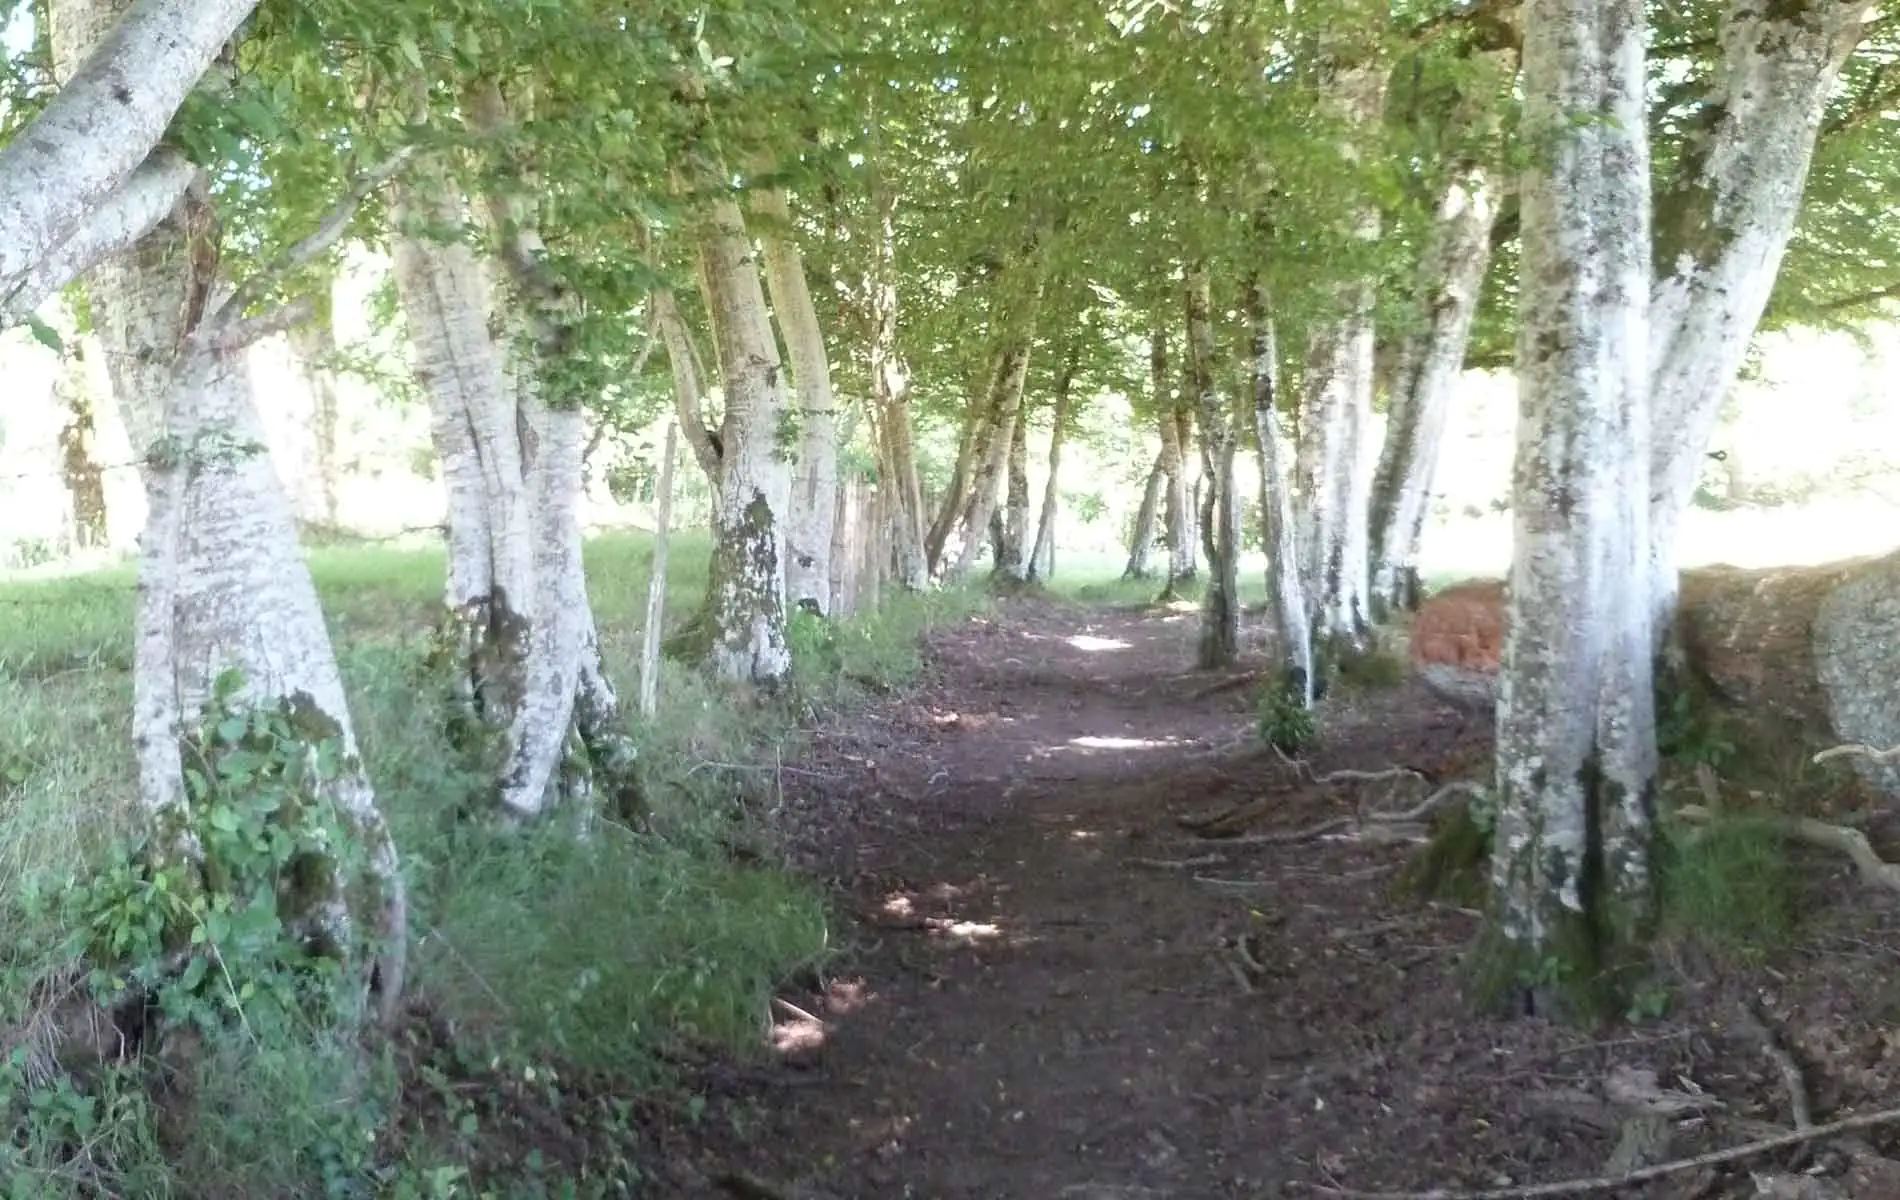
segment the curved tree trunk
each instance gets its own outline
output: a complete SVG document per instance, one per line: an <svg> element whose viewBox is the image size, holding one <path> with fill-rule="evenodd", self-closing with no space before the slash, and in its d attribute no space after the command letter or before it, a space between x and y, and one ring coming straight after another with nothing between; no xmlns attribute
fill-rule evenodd
<svg viewBox="0 0 1900 1200"><path fill-rule="evenodd" d="M1198 648L1198 665L1203 669L1218 669L1232 664L1238 656L1239 610L1237 567L1238 547L1238 500L1233 483L1237 440L1233 417L1215 377L1216 347L1211 318L1211 288L1207 268L1201 265L1189 273L1186 292L1187 379L1198 406L1202 429L1202 450L1207 491L1203 504L1205 519L1204 539L1209 560L1209 580L1202 602L1202 622Z"/></svg>
<svg viewBox="0 0 1900 1200"><path fill-rule="evenodd" d="M1298 530L1290 482L1283 459L1278 404L1278 353L1270 301L1264 284L1256 279L1249 292L1249 318L1252 331L1253 413L1261 463L1260 494L1264 544L1269 558L1266 576L1268 604L1285 678L1303 706L1311 708L1320 682L1315 676L1311 626L1301 580Z"/></svg>
<svg viewBox="0 0 1900 1200"><path fill-rule="evenodd" d="M715 544L710 581L711 662L719 676L773 685L787 676L791 663L786 639L785 526L792 490L791 468L778 446L779 431L790 407L758 267L742 215L735 202L721 197L712 201L700 220L697 235L701 270L725 395L721 466L714 515Z"/></svg>
<svg viewBox="0 0 1900 1200"><path fill-rule="evenodd" d="M983 454L981 438L994 401L996 369L992 367L985 373L983 390L969 398L959 435L958 450L951 474L926 535L926 550L933 574L941 575L950 568L945 556L954 559L960 551L951 540L972 498L972 483L977 461Z"/></svg>
<svg viewBox="0 0 1900 1200"><path fill-rule="evenodd" d="M975 433L969 497L951 540L943 552L952 565L948 573L959 580L969 574L998 499L1020 416L1030 357L1042 295L1043 281L1039 265L1032 264L1036 277L1026 285L1026 293L1005 306L996 365L991 380L985 415Z"/></svg>
<svg viewBox="0 0 1900 1200"><path fill-rule="evenodd" d="M1026 556L1026 536L1030 510L1029 486L1027 468L1027 418L1019 411L1012 434L1008 458L1003 506L996 515L1000 522L994 544L993 560L995 573L1013 582L1024 582L1030 574L1030 564Z"/></svg>
<svg viewBox="0 0 1900 1200"><path fill-rule="evenodd" d="M1778 4L1728 0L1721 27L1722 57L1673 179L1657 200L1655 266L1647 363L1655 426L1650 473L1652 537L1648 588L1656 632L1666 631L1677 591L1679 530L1721 410L1770 295L1795 222L1826 103L1843 66L1865 34L1868 5L1861 0L1799 0Z"/></svg>
<svg viewBox="0 0 1900 1200"><path fill-rule="evenodd" d="M1514 494L1514 551L1498 716L1494 880L1501 933L1529 963L1556 956L1589 979L1603 954L1645 933L1654 895L1651 856L1655 751L1649 613L1643 592L1649 527L1642 486L1650 447L1643 344L1649 275L1649 162L1644 95L1644 12L1641 0L1528 0L1525 11L1524 120L1529 136L1548 139L1549 151L1524 177L1519 349L1520 409Z"/></svg>
<svg viewBox="0 0 1900 1200"><path fill-rule="evenodd" d="M759 239L772 309L785 340L797 400L798 456L786 526L787 601L828 615L830 606L831 553L838 500L838 434L836 405L823 334L806 279L803 258L793 238L789 207L782 193L774 190L756 194L753 205L762 217Z"/></svg>
<svg viewBox="0 0 1900 1200"><path fill-rule="evenodd" d="M299 794L309 807L279 813L278 820L298 821L325 807L361 858L311 848L290 865L300 885L279 889L276 912L290 934L338 961L361 998L376 997L383 1018L394 1017L406 955L406 899L395 850L360 762L336 660L281 483L269 460L242 355L272 324L247 321L217 277L217 217L195 187L174 216L150 232L124 260L94 274L89 284L101 344L120 362L132 444L147 450L148 523L141 540L140 592L134 654L134 727L141 799L155 832L154 853L202 870L216 847L200 834L215 827L186 765L186 740L198 742L200 754L225 735L200 729L215 702L243 712L275 712L292 722L314 762L321 744L336 754L334 770L316 773ZM115 0L60 0L52 10L55 72L68 74L126 7ZM340 1016L358 1015L354 1000Z"/></svg>
<svg viewBox="0 0 1900 1200"><path fill-rule="evenodd" d="M1420 265L1417 289L1423 325L1403 338L1390 394L1387 428L1371 491L1372 578L1371 597L1373 616L1382 619L1385 611L1414 607L1419 592L1417 557L1446 426L1489 261L1491 232L1495 217L1490 170L1475 162L1455 174L1440 204L1437 219Z"/></svg>
<svg viewBox="0 0 1900 1200"><path fill-rule="evenodd" d="M1146 479L1140 503L1135 516L1128 561L1122 576L1123 580L1145 580L1152 575L1151 558L1156 540L1163 493L1169 482L1169 474L1165 465L1165 453L1158 456Z"/></svg>

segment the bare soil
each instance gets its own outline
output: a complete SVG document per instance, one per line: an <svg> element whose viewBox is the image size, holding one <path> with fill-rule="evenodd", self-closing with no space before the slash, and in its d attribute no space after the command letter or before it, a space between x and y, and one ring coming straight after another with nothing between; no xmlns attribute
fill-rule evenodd
<svg viewBox="0 0 1900 1200"><path fill-rule="evenodd" d="M1413 896L1394 882L1418 842L1357 821L1293 840L1267 841L1371 809L1406 808L1446 779L1481 778L1489 766L1488 722L1450 709L1413 684L1328 697L1319 747L1300 763L1277 757L1254 738L1249 664L1226 676L1191 671L1195 614L1095 610L1022 599L934 639L929 683L815 733L811 756L786 777L788 811L814 869L837 882L844 948L824 978L782 993L770 1067L715 1068L706 1077L714 1103L697 1128L658 1130L661 1194L861 1198L1218 1198L1503 1187L1601 1175L1621 1141L1634 1138L1652 1163L1740 1144L1793 1125L1787 1074L1764 1046L1787 1048L1818 1122L1900 1103L1900 991L1890 982L1900 940L1900 903L1857 882L1846 862L1804 854L1809 911L1797 946L1748 971L1707 958L1688 944L1667 948L1660 983L1667 1010L1592 1029L1478 1011L1464 960L1481 922L1476 911ZM1890 1126L1847 1148L1823 1142L1594 1194L1653 1197L1756 1195L1755 1174L1836 1191L1775 1193L1900 1198ZM1227 827L1255 840L1203 838L1189 824L1247 806ZM1607 1099L1622 1082L1660 1116Z"/></svg>

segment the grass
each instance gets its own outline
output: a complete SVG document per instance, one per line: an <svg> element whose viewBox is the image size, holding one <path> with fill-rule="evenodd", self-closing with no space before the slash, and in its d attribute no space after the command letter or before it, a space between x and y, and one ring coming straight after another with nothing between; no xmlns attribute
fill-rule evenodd
<svg viewBox="0 0 1900 1200"><path fill-rule="evenodd" d="M310 552L366 760L413 888L411 993L457 1034L452 1061L411 1062L389 1045L369 1073L338 1070L344 1053L320 1032L207 1045L188 1071L192 1123L182 1134L134 1065L81 1078L35 1079L0 1052L0 1108L15 1136L0 1140L0 1195L543 1195L551 1167L537 1155L506 1153L507 1138L472 1137L454 1108L468 1086L444 1082L434 1116L384 1111L398 1080L413 1085L417 1070L442 1074L519 1071L614 1080L615 1096L665 1084L663 1065L683 1050L757 1051L774 985L821 962L828 950L825 898L813 883L778 867L736 863L725 847L739 836L756 847L773 763L799 752L792 707L732 704L718 686L679 663L665 667L658 718L631 725L653 818L643 831L610 824L583 844L552 831L507 835L460 826L452 815L477 784L446 748L423 659L443 580L441 551L331 546ZM48 905L27 905L23 882L70 876L136 828L136 775L129 732L134 571L124 566L66 578L0 581L0 994L18 999L55 964L45 949L66 944ZM891 598L887 606L836 626L797 629L793 642L802 711L853 704L867 691L900 686L922 668L920 639L933 625L967 616L980 601L974 592ZM652 553L646 537L614 533L587 545L590 584L607 670L632 704ZM706 592L707 540L676 538L667 587L670 625L691 616ZM596 1144L625 1132L625 1105L592 1106ZM21 1016L0 1004L0 1032ZM362 1093L347 1104L348 1076Z"/></svg>

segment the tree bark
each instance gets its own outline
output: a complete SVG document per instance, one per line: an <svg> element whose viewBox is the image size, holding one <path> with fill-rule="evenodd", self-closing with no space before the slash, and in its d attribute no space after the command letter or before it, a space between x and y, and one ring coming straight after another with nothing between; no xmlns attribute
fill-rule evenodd
<svg viewBox="0 0 1900 1200"><path fill-rule="evenodd" d="M829 615L831 584L830 558L838 503L838 421L830 367L817 313L806 279L803 257L794 239L788 202L781 191L771 190L754 195L754 207L761 217L759 238L772 308L785 341L797 400L798 456L786 526L787 601Z"/></svg>
<svg viewBox="0 0 1900 1200"><path fill-rule="evenodd" d="M1079 368L1080 345L1073 341L1056 380L1052 412L1053 425L1048 460L1048 474L1028 566L1030 579L1046 581L1054 575L1055 549L1055 528L1060 502L1059 480L1062 455L1071 419L1074 380ZM1143 495L1148 510L1149 536L1151 542L1155 503L1151 495Z"/></svg>
<svg viewBox="0 0 1900 1200"><path fill-rule="evenodd" d="M1266 574L1268 604L1286 684L1304 707L1312 707L1318 689L1308 608L1302 588L1298 531L1290 482L1283 457L1278 401L1278 352L1270 300L1264 284L1256 278L1249 292L1249 318L1252 334L1253 412L1261 463L1260 494L1264 544L1269 559Z"/></svg>
<svg viewBox="0 0 1900 1200"><path fill-rule="evenodd" d="M991 366L983 377L983 389L969 398L959 435L958 450L951 474L926 535L926 551L934 575L947 571L946 552L954 559L961 549L952 545L952 537L972 498L972 480L980 448L980 439L994 400L995 367Z"/></svg>
<svg viewBox="0 0 1900 1200"><path fill-rule="evenodd" d="M706 385L703 366L692 335L672 293L664 288L656 288L649 297L652 320L665 346L674 383L675 405L680 430L706 478L716 486L720 471L721 452L707 426L704 408Z"/></svg>
<svg viewBox="0 0 1900 1200"><path fill-rule="evenodd" d="M721 468L714 517L715 544L710 585L713 669L724 678L773 685L787 677L791 663L786 639L785 526L792 490L790 467L778 441L790 405L760 275L742 214L735 202L722 197L711 200L697 227L700 267L725 395Z"/></svg>
<svg viewBox="0 0 1900 1200"><path fill-rule="evenodd" d="M1371 491L1372 576L1371 599L1373 616L1414 607L1419 593L1417 556L1445 431L1490 257L1490 236L1495 217L1492 174L1487 166L1473 161L1455 173L1440 203L1437 218L1420 264L1416 290L1423 324L1403 337L1389 397L1387 429Z"/></svg>
<svg viewBox="0 0 1900 1200"><path fill-rule="evenodd" d="M1215 376L1216 348L1211 315L1211 287L1207 268L1202 265L1189 272L1186 291L1187 379L1199 411L1202 429L1201 443L1207 491L1203 504L1209 571L1208 586L1203 596L1197 662L1202 669L1216 669L1231 665L1238 657L1239 610L1237 568L1238 534L1238 497L1233 484L1237 444L1233 416Z"/></svg>
<svg viewBox="0 0 1900 1200"><path fill-rule="evenodd" d="M1191 500L1191 460L1193 456L1193 406L1199 402L1188 387L1183 387L1179 398L1167 403L1159 417L1163 461L1167 463L1168 476L1164 510L1169 550L1169 582L1164 594L1173 595L1180 585L1197 578L1198 542L1194 506Z"/></svg>
<svg viewBox="0 0 1900 1200"><path fill-rule="evenodd" d="M1869 7L1863 0L1797 0L1776 4L1728 0L1721 27L1722 56L1673 178L1657 199L1648 381L1654 412L1650 490L1652 533L1649 590L1655 632L1666 632L1677 594L1679 531L1722 406L1772 291L1796 218L1826 104L1842 68L1864 36Z"/></svg>
<svg viewBox="0 0 1900 1200"><path fill-rule="evenodd" d="M116 210L112 201L153 153L181 104L255 7L255 0L137 0L133 3L59 3L53 21L65 53L58 52L62 87L33 121L0 149L0 295L11 318L17 294L34 281L30 277L100 215ZM92 264L68 255L68 280L34 283L48 295ZM180 196L191 175L174 158L166 169ZM127 222L126 237L110 248L123 250L146 231ZM154 220L172 207L167 204L144 209Z"/></svg>
<svg viewBox="0 0 1900 1200"><path fill-rule="evenodd" d="M1644 339L1649 277L1649 162L1644 94L1644 12L1641 0L1528 0L1525 11L1524 120L1528 138L1546 148L1524 177L1519 343L1520 410L1514 493L1514 550L1498 715L1497 803L1493 868L1500 928L1506 942L1534 963L1553 955L1592 977L1601 957L1644 933L1654 900L1651 855L1655 752L1649 614L1643 593L1649 514L1641 488L1649 451Z"/></svg>

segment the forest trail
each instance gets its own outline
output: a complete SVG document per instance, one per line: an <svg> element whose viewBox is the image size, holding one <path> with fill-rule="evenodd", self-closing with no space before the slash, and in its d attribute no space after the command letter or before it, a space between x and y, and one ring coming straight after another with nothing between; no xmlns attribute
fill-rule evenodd
<svg viewBox="0 0 1900 1200"><path fill-rule="evenodd" d="M1777 1089L1760 1055L1712 1013L1601 1033L1475 1014L1459 960L1478 928L1476 912L1411 896L1393 882L1414 845L1343 830L1272 844L1199 839L1182 822L1259 801L1251 832L1302 831L1363 808L1404 808L1426 792L1425 780L1327 780L1335 770L1482 774L1489 736L1412 684L1329 698L1321 744L1303 765L1261 750L1244 675L1192 672L1194 612L1111 612L1037 600L1002 603L991 619L941 632L930 684L821 733L787 793L840 889L842 954L818 985L785 991L775 1013L782 1064L750 1092L752 1127L700 1152L707 1193L877 1200L899 1197L1106 1200L1314 1195L1312 1183L1364 1189L1495 1186L1598 1174L1619 1136L1587 1100L1619 1066L1729 1093L1732 1112L1776 1120ZM1679 1176L1629 1196L1725 1195L1740 1176ZM1672 1148L1684 1153L1741 1140L1710 1120ZM771 1190L711 1182L735 1168Z"/></svg>

